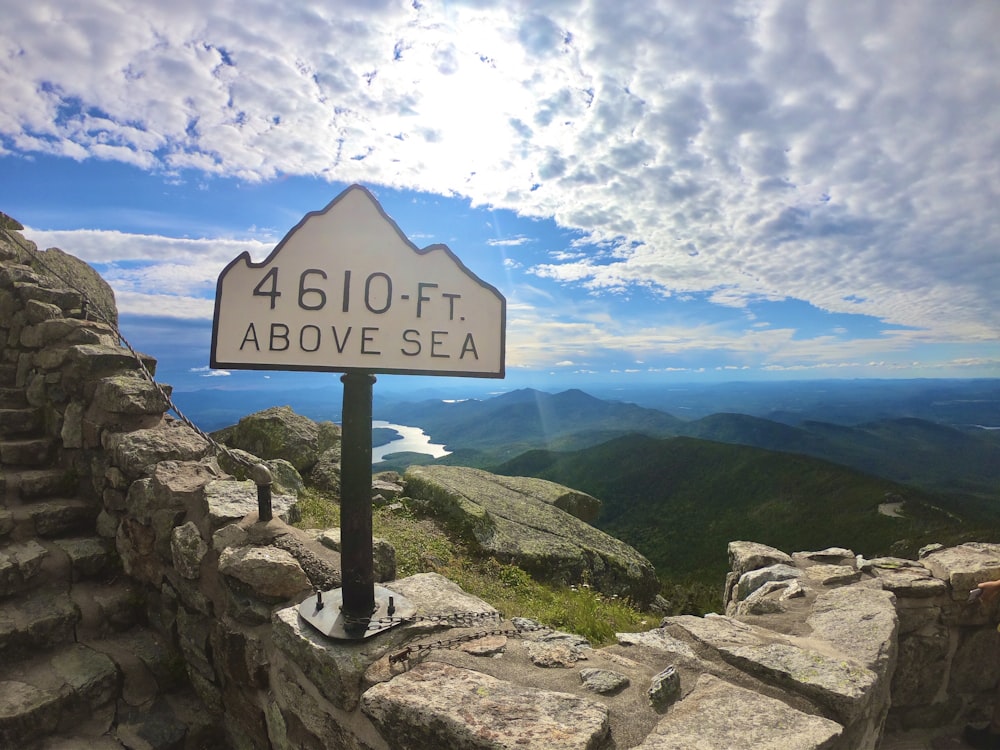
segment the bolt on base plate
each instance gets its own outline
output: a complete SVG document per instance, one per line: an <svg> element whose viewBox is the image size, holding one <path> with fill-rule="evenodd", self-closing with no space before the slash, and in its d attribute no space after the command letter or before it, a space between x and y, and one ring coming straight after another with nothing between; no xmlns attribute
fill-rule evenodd
<svg viewBox="0 0 1000 750"><path fill-rule="evenodd" d="M403 618L410 617L416 613L416 607L403 596L384 587L374 586L375 610L369 615L350 615L342 611L343 601L343 589L334 589L324 592L319 592L305 599L299 606L298 612L309 624L328 637L340 640L363 640L400 624Z"/></svg>

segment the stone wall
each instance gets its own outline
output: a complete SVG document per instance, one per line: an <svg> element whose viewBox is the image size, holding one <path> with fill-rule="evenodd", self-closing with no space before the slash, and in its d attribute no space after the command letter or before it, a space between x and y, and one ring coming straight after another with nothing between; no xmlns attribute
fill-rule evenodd
<svg viewBox="0 0 1000 750"><path fill-rule="evenodd" d="M990 608L969 601L969 592L980 582L1000 578L1000 544L967 543L953 548L929 548L917 563L909 561L891 561L884 569L873 568L896 595L900 622L900 662L893 680L891 720L894 726L909 727L939 725L970 714L986 718L995 696L994 689L1000 679L1000 639L996 630L997 616L996 602Z"/></svg>
<svg viewBox="0 0 1000 750"><path fill-rule="evenodd" d="M864 643L870 623L850 611L857 593L863 589L878 589L890 595L899 622L894 668L888 673L891 678L886 728L889 732L954 724L972 717L984 721L989 715L1000 679L1000 639L997 632L997 602L987 607L969 598L969 593L981 582L1000 578L1000 544L967 543L948 549L935 544L922 549L918 561L892 557L865 559L844 548L788 555L781 551L749 543L732 543L729 548L733 569L726 581L726 613L740 620L784 631L789 621L798 622L818 587L834 587L843 604L836 612L847 643Z"/></svg>
<svg viewBox="0 0 1000 750"><path fill-rule="evenodd" d="M191 685L234 749L538 748L658 748L774 746L834 750L874 749L886 728L948 722L984 709L996 678L992 614L962 603L975 582L1000 575L1000 548L981 544L929 551L920 561L859 560L847 549L791 554L747 542L730 545L732 572L726 584L727 616L670 617L645 634L620 634L615 645L594 650L583 639L523 621L487 626L467 613L494 614L492 608L433 572L384 583L415 606L419 618L362 641L332 641L312 628L299 614L298 604L314 591L340 586L341 572L334 534L294 529L295 497L276 494L274 521L258 523L255 485L225 474L203 438L164 414L163 400L105 326L85 319L79 295L47 286L12 250L0 259L0 307L7 343L0 368L42 413L43 429L56 445L45 459L64 468L95 505L95 530L115 545L124 572L143 589L149 623L178 650ZM455 613L465 613L467 627L444 627Z"/></svg>
<svg viewBox="0 0 1000 750"><path fill-rule="evenodd" d="M205 720L199 703L186 687L182 657L146 623L144 602L160 596L123 576L115 539L123 528L127 494L132 481L108 448L124 435L161 434L174 452L206 455L205 441L193 439L164 416L164 396L140 374L140 359L150 371L156 362L119 348L113 322L101 308L114 302L110 289L85 263L54 250L40 253L20 236L0 232L0 747L32 749L60 746L103 748L146 747L140 737L154 734L175 748L210 745L222 735ZM150 466L166 456L155 450L146 453Z"/></svg>

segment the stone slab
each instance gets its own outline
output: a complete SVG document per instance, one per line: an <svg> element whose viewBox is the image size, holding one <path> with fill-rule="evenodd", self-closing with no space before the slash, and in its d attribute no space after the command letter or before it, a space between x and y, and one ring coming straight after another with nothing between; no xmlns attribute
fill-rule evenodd
<svg viewBox="0 0 1000 750"><path fill-rule="evenodd" d="M692 659L697 659L696 655L690 646L661 629L654 629L649 631L633 633L616 633L617 642L624 646L642 646L665 654L682 656Z"/></svg>
<svg viewBox="0 0 1000 750"><path fill-rule="evenodd" d="M898 617L891 592L860 586L830 590L819 595L813 604L805 623L813 629L813 635L831 644L841 653L847 655L854 661L882 677L890 677L895 661L898 626Z"/></svg>
<svg viewBox="0 0 1000 750"><path fill-rule="evenodd" d="M845 656L835 656L798 643L793 637L786 637L724 617L705 617L682 616L667 619L671 623L680 625L699 641L717 651L726 662L775 686L790 690L819 703L847 721L853 720L865 712L878 684L877 674Z"/></svg>
<svg viewBox="0 0 1000 750"><path fill-rule="evenodd" d="M525 750L596 750L608 735L610 725L607 706L569 694L519 686L478 672L439 662L423 662L388 682L371 687L362 698L362 709L395 748L461 748L465 750L498 750L502 748Z"/></svg>
<svg viewBox="0 0 1000 750"><path fill-rule="evenodd" d="M362 691L363 678L369 667L410 640L441 626L432 622L421 622L395 627L365 641L337 641L322 635L299 616L298 605L276 610L272 615L272 633L275 647L289 658L315 685L326 699L342 710L352 711L357 707ZM495 609L481 600L464 592L458 585L435 573L424 573L393 582L387 586L408 599L420 616L432 617L462 612L481 612L489 615L497 613Z"/></svg>
<svg viewBox="0 0 1000 750"><path fill-rule="evenodd" d="M957 601L966 599L970 590L982 582L1000 578L1000 544L970 542L953 547L941 549L926 555L922 561L923 565L936 577L948 583L951 589L951 597Z"/></svg>
<svg viewBox="0 0 1000 750"><path fill-rule="evenodd" d="M656 728L636 750L732 750L736 748L752 748L756 750L832 750L843 728L834 721L801 712L777 700L730 684L705 673L699 679L691 693L673 707Z"/></svg>

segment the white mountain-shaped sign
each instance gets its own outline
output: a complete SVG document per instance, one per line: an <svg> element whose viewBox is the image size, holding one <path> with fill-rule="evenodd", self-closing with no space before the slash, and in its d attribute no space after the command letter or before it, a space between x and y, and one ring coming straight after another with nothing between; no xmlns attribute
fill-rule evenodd
<svg viewBox="0 0 1000 750"><path fill-rule="evenodd" d="M217 282L211 356L212 368L296 370L416 374L504 378L506 301L497 289L477 277L445 245L437 244L420 249L410 242L366 188L353 184L321 211L308 213L261 263L254 263L245 252L226 265Z"/></svg>

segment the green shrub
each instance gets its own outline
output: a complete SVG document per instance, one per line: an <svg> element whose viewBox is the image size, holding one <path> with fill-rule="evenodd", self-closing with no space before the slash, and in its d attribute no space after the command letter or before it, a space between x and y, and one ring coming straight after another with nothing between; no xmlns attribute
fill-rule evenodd
<svg viewBox="0 0 1000 750"><path fill-rule="evenodd" d="M340 526L340 505L329 496L314 488L306 488L299 493L297 505L302 518L295 525L304 529L316 528L323 529Z"/></svg>

